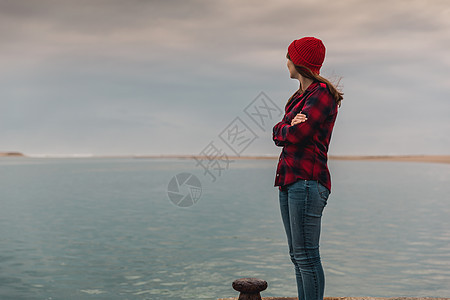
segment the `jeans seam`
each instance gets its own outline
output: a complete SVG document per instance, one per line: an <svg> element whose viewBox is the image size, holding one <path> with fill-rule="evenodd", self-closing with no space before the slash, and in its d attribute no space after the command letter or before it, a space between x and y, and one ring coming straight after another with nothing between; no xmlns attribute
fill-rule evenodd
<svg viewBox="0 0 450 300"><path fill-rule="evenodd" d="M307 212L308 207L310 204L310 193L311 189L309 184L307 184L306 187L306 199L304 209L304 215L305 219L307 216L306 212ZM317 295L318 289L318 277L317 270L314 266L313 270L314 282L315 290L314 288L315 295L315 299L319 298L318 297L318 293ZM310 253L307 249L306 244L305 245L305 250L306 256L308 263L311 263ZM303 240L306 241L306 236L305 229L304 227L306 222L303 222L302 227L303 225L303 236L304 234Z"/></svg>
<svg viewBox="0 0 450 300"><path fill-rule="evenodd" d="M304 212L303 213L305 219L307 216L307 210L310 203L310 191L311 189L309 184L306 184L306 199L305 204L303 208ZM307 248L308 248L306 244L306 240L305 223L307 222L302 222L303 241L305 241L305 252L308 264L309 263L311 262L310 254ZM314 267L314 271L313 273L314 278L315 292L316 294L317 292L318 288L317 277L317 271ZM318 296L319 295L315 294L315 298L316 300Z"/></svg>

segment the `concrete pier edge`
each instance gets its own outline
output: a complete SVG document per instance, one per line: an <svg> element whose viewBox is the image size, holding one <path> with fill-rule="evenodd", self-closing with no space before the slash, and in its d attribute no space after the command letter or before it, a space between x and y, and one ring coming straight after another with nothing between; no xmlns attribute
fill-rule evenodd
<svg viewBox="0 0 450 300"><path fill-rule="evenodd" d="M324 297L324 300L450 300L450 298L444 298L422 297ZM262 300L298 300L298 298L296 297L262 297ZM239 298L237 297L233 297L229 298L219 298L216 300L236 300Z"/></svg>

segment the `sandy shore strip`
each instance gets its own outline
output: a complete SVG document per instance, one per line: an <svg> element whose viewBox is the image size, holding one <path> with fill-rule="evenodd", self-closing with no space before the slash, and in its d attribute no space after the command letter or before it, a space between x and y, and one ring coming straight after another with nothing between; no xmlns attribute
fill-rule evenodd
<svg viewBox="0 0 450 300"><path fill-rule="evenodd" d="M391 297L387 298L383 297L324 297L324 300L450 300L450 298L438 298L418 297ZM296 297L262 297L262 300L298 300L298 298ZM237 300L238 298L239 297L235 297L231 298L220 298L217 300Z"/></svg>
<svg viewBox="0 0 450 300"><path fill-rule="evenodd" d="M406 162L440 163L450 164L450 155L329 155L329 160L350 160L359 161L363 160L368 161ZM79 156L83 158L126 158L149 159L187 159L208 160L212 160L212 157L197 155L91 155L87 156ZM280 156L266 155L256 155L252 156L248 155L249 156L240 156L214 157L218 160L223 160L227 159L231 161L238 160L277 160ZM28 156L18 152L0 152L0 157L26 157ZM65 156L64 155L54 156L49 155L47 158L76 158L78 157L69 155Z"/></svg>
<svg viewBox="0 0 450 300"><path fill-rule="evenodd" d="M443 163L450 164L450 155L382 155L364 156L350 155L346 156L342 155L330 155L329 158L331 160L365 160L380 161L403 162L414 162L437 163ZM191 159L206 160L211 158L206 156L192 155L144 155L140 156L132 156L138 158L163 158L186 159ZM274 160L278 159L278 156L228 156L228 160ZM221 158L217 157L217 159L224 159L226 158Z"/></svg>
<svg viewBox="0 0 450 300"><path fill-rule="evenodd" d="M24 155L22 153L18 152L0 152L0 157L24 157Z"/></svg>
<svg viewBox="0 0 450 300"><path fill-rule="evenodd" d="M450 163L450 155L404 155L392 156L388 155L384 156L334 156L333 155L329 156L329 160L366 160L381 161L404 162L416 162L437 163Z"/></svg>

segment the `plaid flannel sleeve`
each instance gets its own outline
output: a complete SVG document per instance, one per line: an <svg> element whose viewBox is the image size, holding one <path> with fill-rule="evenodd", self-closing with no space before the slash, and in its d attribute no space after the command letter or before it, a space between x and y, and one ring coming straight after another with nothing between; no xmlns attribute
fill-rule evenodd
<svg viewBox="0 0 450 300"><path fill-rule="evenodd" d="M276 124L273 128L273 140L276 146L278 146L283 147L287 143L279 140L278 139L276 132L278 132L280 128L286 125L289 125L289 122L285 119L287 118L287 114L286 114L283 119L283 120Z"/></svg>
<svg viewBox="0 0 450 300"><path fill-rule="evenodd" d="M321 88L316 92L309 96L301 112L307 116L307 121L302 123L291 126L289 122L285 118L289 117L294 118L288 114L283 119L283 120L275 125L273 129L273 140L277 146L283 146L287 144L294 144L301 143L312 137L331 112L333 106L334 100L325 88Z"/></svg>

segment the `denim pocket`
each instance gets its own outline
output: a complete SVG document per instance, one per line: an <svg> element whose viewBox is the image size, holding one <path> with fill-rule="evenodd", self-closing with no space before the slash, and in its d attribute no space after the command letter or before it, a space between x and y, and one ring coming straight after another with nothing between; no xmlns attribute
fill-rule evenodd
<svg viewBox="0 0 450 300"><path fill-rule="evenodd" d="M315 218L320 218L324 209L327 204L327 198L328 194L326 189L316 181L309 181L308 190L308 195L306 201L305 212L305 216Z"/></svg>
<svg viewBox="0 0 450 300"><path fill-rule="evenodd" d="M321 183L317 182L317 187L319 196L323 199L321 200L327 201L328 197L329 197L330 191L324 186Z"/></svg>

